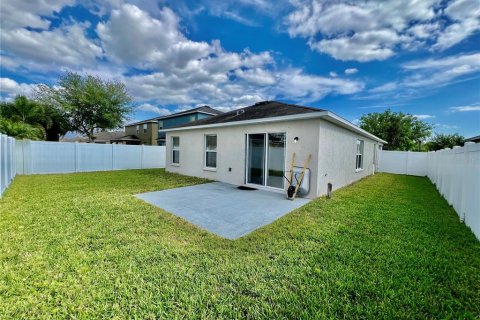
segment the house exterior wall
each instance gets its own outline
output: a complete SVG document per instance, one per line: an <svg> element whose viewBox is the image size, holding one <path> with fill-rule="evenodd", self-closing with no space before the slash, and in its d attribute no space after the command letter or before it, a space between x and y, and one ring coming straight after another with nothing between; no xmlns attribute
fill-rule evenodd
<svg viewBox="0 0 480 320"><path fill-rule="evenodd" d="M139 124L139 129L138 134L136 128L136 124L128 126L125 127L125 135L135 135L141 140L141 144L150 145L157 145L156 138L157 140L158 130L158 123L154 122L151 122L147 123L147 131L145 134L143 131L143 124Z"/></svg>
<svg viewBox="0 0 480 320"><path fill-rule="evenodd" d="M166 171L187 175L201 177L238 185L245 185L246 157L246 134L286 132L286 139L285 170L289 170L293 151L296 153L295 165L302 168L308 156L313 155L310 164L311 174L310 193L306 196L313 199L317 193L317 185L319 133L319 119L309 119L301 120L259 124L233 126L204 129L193 129L181 131L167 132L166 139L167 154L166 161ZM205 168L204 157L204 136L210 134L217 134L217 167L215 172ZM180 165L172 164L172 136L178 136L180 140ZM298 143L293 142L295 137L299 138Z"/></svg>
<svg viewBox="0 0 480 320"><path fill-rule="evenodd" d="M319 160L319 171L317 184L318 188L317 196L325 195L327 192L327 184L332 183L333 190L340 188L374 173L374 148L378 148L378 142L353 132L324 120L320 120L319 152L318 156ZM363 170L356 171L356 143L357 139L364 140L364 149Z"/></svg>

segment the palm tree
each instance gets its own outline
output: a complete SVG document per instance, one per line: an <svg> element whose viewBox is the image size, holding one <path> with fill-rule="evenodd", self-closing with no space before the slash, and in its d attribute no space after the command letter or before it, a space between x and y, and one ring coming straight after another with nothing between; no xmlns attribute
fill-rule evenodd
<svg viewBox="0 0 480 320"><path fill-rule="evenodd" d="M21 122L14 122L8 119L0 118L0 133L2 133L15 138L20 139L41 140L45 140L45 134L43 128L25 123Z"/></svg>
<svg viewBox="0 0 480 320"><path fill-rule="evenodd" d="M24 96L17 96L13 102L2 102L0 106L0 116L1 116L14 122L20 122L25 124L29 124L35 127L41 126L45 133L44 135L47 141L58 141L60 137L66 134L70 130L69 121L67 115L62 111L54 107L32 100L31 100Z"/></svg>
<svg viewBox="0 0 480 320"><path fill-rule="evenodd" d="M1 115L5 118L12 120L14 122L21 122L29 124L36 124L41 123L44 119L45 113L43 108L39 104L32 100L31 100L24 96L16 96L13 102L7 102L2 103L1 111Z"/></svg>

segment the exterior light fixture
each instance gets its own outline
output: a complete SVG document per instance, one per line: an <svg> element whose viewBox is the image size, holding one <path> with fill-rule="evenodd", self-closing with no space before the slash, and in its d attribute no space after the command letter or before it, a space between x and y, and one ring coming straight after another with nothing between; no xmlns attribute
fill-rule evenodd
<svg viewBox="0 0 480 320"><path fill-rule="evenodd" d="M294 139L294 143L297 143L299 139L300 138L296 137Z"/></svg>

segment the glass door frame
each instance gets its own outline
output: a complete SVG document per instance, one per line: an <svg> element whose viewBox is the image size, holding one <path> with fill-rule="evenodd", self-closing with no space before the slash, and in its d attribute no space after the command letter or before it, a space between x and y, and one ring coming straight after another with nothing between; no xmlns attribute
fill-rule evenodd
<svg viewBox="0 0 480 320"><path fill-rule="evenodd" d="M268 173L268 163L269 158L268 143L269 139L268 138L269 134L285 134L284 159L283 171L285 175L286 167L287 143L287 131L273 131L271 132L258 132L246 133L245 138L245 171L245 184L256 187L272 189L277 190L285 190L285 183L283 183L283 187L281 188L269 186L267 185ZM248 182L249 162L250 151L249 144L249 135L257 135L259 134L263 134L265 138L264 141L264 154L265 158L263 172L263 185Z"/></svg>

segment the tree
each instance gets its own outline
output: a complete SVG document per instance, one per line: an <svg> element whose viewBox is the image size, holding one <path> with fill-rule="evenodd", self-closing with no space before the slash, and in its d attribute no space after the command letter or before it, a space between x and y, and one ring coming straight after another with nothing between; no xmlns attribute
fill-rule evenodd
<svg viewBox="0 0 480 320"><path fill-rule="evenodd" d="M46 141L59 141L60 137L65 135L71 129L70 125L68 115L65 111L51 105L42 105L44 112L44 120L40 123L43 127L46 133Z"/></svg>
<svg viewBox="0 0 480 320"><path fill-rule="evenodd" d="M410 150L420 150L422 142L431 135L432 125L418 119L412 115L399 112L393 112L388 108L384 113L371 113L364 115L360 118L360 127L365 130L375 135L388 142L389 143L383 147L387 150L401 150L405 151Z"/></svg>
<svg viewBox="0 0 480 320"><path fill-rule="evenodd" d="M32 125L22 122L14 122L11 120L3 118L0 118L0 132L9 136L19 139L42 140L45 138L44 131L40 127Z"/></svg>
<svg viewBox="0 0 480 320"><path fill-rule="evenodd" d="M1 116L14 122L21 122L29 124L36 124L44 120L44 111L42 107L36 102L31 100L24 96L16 96L13 102L3 102L0 110Z"/></svg>
<svg viewBox="0 0 480 320"><path fill-rule="evenodd" d="M440 150L446 148L451 148L454 146L463 146L465 139L464 137L456 133L454 134L440 134L436 133L432 139L426 144L428 150L431 151L435 151Z"/></svg>
<svg viewBox="0 0 480 320"><path fill-rule="evenodd" d="M129 105L132 99L127 92L124 84L117 81L104 81L98 77L89 75L83 76L72 72L68 72L59 78L58 87L51 87L44 85L37 86L37 98L45 104L54 106L65 111L69 119L71 130L87 136L93 142L95 132L103 130L109 130L119 128L126 119L127 115L132 111L132 107Z"/></svg>
<svg viewBox="0 0 480 320"><path fill-rule="evenodd" d="M24 96L18 96L11 102L2 102L0 108L0 115L4 118L8 119L15 123L20 122L25 124L29 124L35 127L41 126L45 132L46 141L58 141L60 137L66 134L69 130L69 119L65 112L53 106L44 104L34 100L29 99Z"/></svg>

